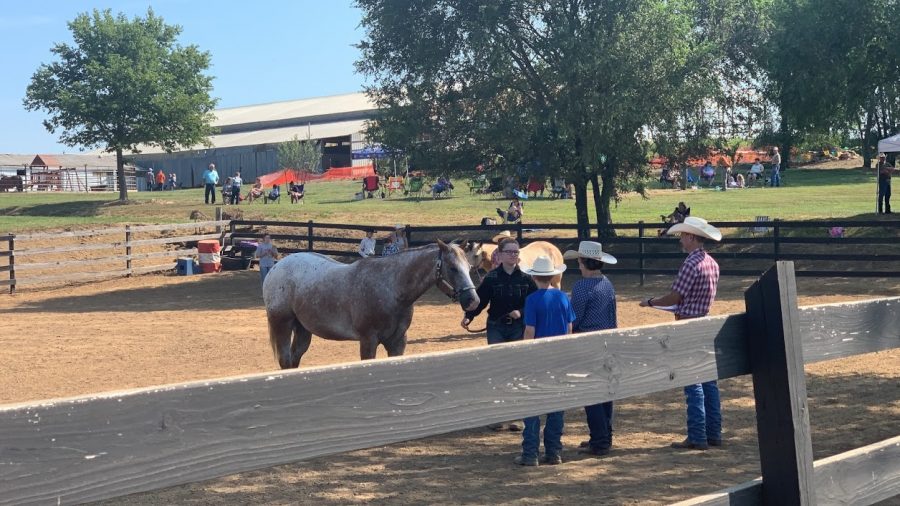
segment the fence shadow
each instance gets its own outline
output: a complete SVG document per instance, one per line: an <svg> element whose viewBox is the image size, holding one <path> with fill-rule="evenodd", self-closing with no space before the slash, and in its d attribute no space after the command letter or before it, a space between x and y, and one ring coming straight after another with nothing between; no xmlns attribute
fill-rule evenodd
<svg viewBox="0 0 900 506"><path fill-rule="evenodd" d="M110 201L99 200L93 201L79 201L52 203L23 207L16 206L12 207L0 208L0 215L11 216L67 216L92 217L97 215L99 209L108 205Z"/></svg>

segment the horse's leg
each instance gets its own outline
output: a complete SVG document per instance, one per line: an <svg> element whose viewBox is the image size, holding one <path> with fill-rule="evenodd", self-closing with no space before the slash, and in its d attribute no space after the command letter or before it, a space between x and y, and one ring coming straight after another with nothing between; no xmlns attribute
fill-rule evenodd
<svg viewBox="0 0 900 506"><path fill-rule="evenodd" d="M308 349L311 343L312 333L304 327L299 321L295 320L293 331L293 340L291 346L291 368L297 368L303 355Z"/></svg>
<svg viewBox="0 0 900 506"><path fill-rule="evenodd" d="M362 336L360 340L360 356L361 360L365 360L374 359L376 356L378 341L375 337Z"/></svg>
<svg viewBox="0 0 900 506"><path fill-rule="evenodd" d="M286 369L291 367L291 337L295 323L295 319L293 315L287 316L281 316L268 314L268 322L271 346L281 368Z"/></svg>
<svg viewBox="0 0 900 506"><path fill-rule="evenodd" d="M557 289L561 289L562 274L557 274L552 277L551 282L551 286Z"/></svg>
<svg viewBox="0 0 900 506"><path fill-rule="evenodd" d="M397 324L393 334L385 338L382 343L390 357L403 355L407 344L407 331L411 323L414 309L410 308L401 317Z"/></svg>

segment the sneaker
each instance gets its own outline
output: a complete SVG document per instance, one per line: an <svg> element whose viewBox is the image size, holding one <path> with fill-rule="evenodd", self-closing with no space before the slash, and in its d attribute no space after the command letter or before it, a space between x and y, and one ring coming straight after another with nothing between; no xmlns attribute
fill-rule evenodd
<svg viewBox="0 0 900 506"><path fill-rule="evenodd" d="M522 466L538 466L539 462L537 457L527 458L521 455L514 458L514 464Z"/></svg>
<svg viewBox="0 0 900 506"><path fill-rule="evenodd" d="M514 422L509 422L507 429L510 431L516 432L520 432L524 430L524 422L520 421L512 421Z"/></svg>
<svg viewBox="0 0 900 506"><path fill-rule="evenodd" d="M553 465L557 465L562 464L563 460L559 454L545 454L540 460L540 464Z"/></svg>
<svg viewBox="0 0 900 506"><path fill-rule="evenodd" d="M607 455L611 452L610 448L598 448L587 445L584 447L579 448L578 453L583 455L602 456Z"/></svg>
<svg viewBox="0 0 900 506"><path fill-rule="evenodd" d="M684 440L684 441L672 443L670 447L677 449L685 449L704 450L708 450L709 446L707 443L694 443L687 439Z"/></svg>

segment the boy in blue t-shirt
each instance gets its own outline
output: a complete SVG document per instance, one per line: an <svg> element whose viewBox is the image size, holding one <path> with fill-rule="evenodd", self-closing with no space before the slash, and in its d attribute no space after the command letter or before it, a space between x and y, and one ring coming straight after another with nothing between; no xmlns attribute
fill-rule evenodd
<svg viewBox="0 0 900 506"><path fill-rule="evenodd" d="M567 295L560 290L551 287L552 277L565 271L566 265L554 266L551 259L546 256L539 256L530 268L523 269L524 273L531 275L539 289L526 298L523 321L525 325L524 339L532 339L570 334L576 315ZM547 414L544 430L544 439L545 455L539 462L554 465L562 463L561 454L562 447L561 438L564 422L564 413L560 411ZM540 442L540 416L524 418L522 454L514 460L517 465L534 466L539 464L538 454Z"/></svg>

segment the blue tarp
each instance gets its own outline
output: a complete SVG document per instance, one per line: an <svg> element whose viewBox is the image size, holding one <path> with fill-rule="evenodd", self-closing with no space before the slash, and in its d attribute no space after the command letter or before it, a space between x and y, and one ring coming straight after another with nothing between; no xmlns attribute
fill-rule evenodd
<svg viewBox="0 0 900 506"><path fill-rule="evenodd" d="M384 148L378 144L373 146L367 146L363 148L354 150L352 152L352 159L374 159L391 158L396 154L400 154Z"/></svg>

